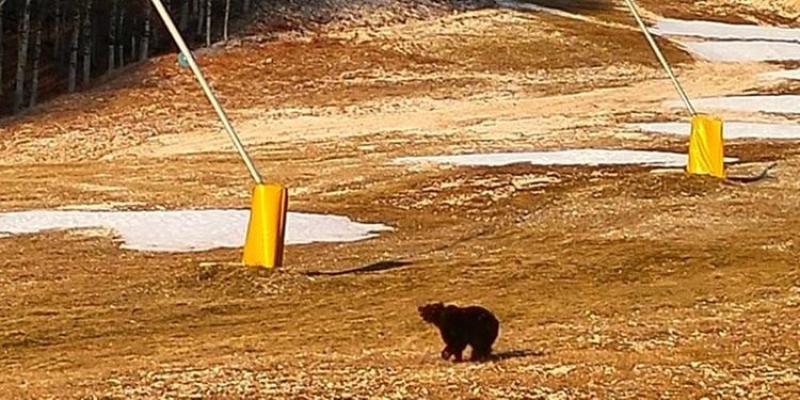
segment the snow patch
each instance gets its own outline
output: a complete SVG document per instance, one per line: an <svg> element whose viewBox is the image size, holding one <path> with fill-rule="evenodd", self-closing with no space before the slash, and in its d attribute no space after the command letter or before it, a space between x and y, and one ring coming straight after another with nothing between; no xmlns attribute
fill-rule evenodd
<svg viewBox="0 0 800 400"><path fill-rule="evenodd" d="M772 61L781 61L796 60L800 59L800 44L796 43L756 41L709 41L705 42L686 42L682 43L688 50L707 60L725 62L749 62Z"/></svg>
<svg viewBox="0 0 800 400"><path fill-rule="evenodd" d="M735 111L742 111L795 114L800 113L800 95L753 95L749 96L734 96L712 97L693 99L692 102L697 109L721 109ZM668 107L676 108L683 107L683 103L676 100L670 100L663 103Z"/></svg>
<svg viewBox="0 0 800 400"><path fill-rule="evenodd" d="M795 139L800 138L800 125L796 124L760 123L736 122L724 122L723 135L725 139L759 138L780 139ZM691 125L689 122L667 122L663 123L648 123L632 124L630 126L649 133L659 133L686 136L690 135Z"/></svg>
<svg viewBox="0 0 800 400"><path fill-rule="evenodd" d="M783 61L800 59L800 29L753 25L721 23L717 22L668 19L660 19L652 29L653 33L666 36L690 37L713 40L696 41L690 40L680 40L681 45L703 58L714 61L731 62Z"/></svg>
<svg viewBox="0 0 800 400"><path fill-rule="evenodd" d="M800 80L800 69L790 70L778 71L761 74L760 77L768 79L779 79L796 80Z"/></svg>
<svg viewBox="0 0 800 400"><path fill-rule="evenodd" d="M431 163L450 164L462 166L500 166L521 163L528 163L534 165L586 165L590 166L609 165L639 165L673 167L685 166L687 162L687 154L656 151L600 149L573 149L571 150L528 152L517 152L453 155L418 157L407 157L395 159L395 163ZM731 162L737 159L727 158L726 161Z"/></svg>
<svg viewBox="0 0 800 400"><path fill-rule="evenodd" d="M119 235L124 249L147 251L181 252L202 251L217 248L234 248L243 246L250 214L249 210L222 210L133 211L86 211L40 210L0 213L0 238L5 235L33 233L54 229L109 228ZM286 244L305 244L319 242L351 242L375 237L379 232L393 229L381 224L366 224L354 222L343 216L289 212L287 217Z"/></svg>
<svg viewBox="0 0 800 400"><path fill-rule="evenodd" d="M678 36L689 36L715 39L775 41L800 43L800 29L743 24L736 24L696 20L682 20L666 18L658 20L651 30L654 34Z"/></svg>

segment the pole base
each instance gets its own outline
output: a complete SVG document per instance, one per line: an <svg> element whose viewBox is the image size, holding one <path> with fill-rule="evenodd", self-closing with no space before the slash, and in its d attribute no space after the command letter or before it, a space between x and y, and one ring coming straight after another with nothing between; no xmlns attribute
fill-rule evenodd
<svg viewBox="0 0 800 400"><path fill-rule="evenodd" d="M287 188L277 184L257 184L253 191L251 212L243 254L243 264L246 266L272 268L281 267L283 260L283 256L288 197Z"/></svg>
<svg viewBox="0 0 800 400"><path fill-rule="evenodd" d="M708 175L719 178L725 178L724 161L723 121L717 117L699 114L692 117L687 168L687 173L698 175Z"/></svg>

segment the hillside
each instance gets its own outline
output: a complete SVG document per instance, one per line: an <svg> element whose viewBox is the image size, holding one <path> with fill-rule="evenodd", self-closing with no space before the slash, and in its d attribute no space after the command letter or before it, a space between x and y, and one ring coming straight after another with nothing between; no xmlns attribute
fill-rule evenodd
<svg viewBox="0 0 800 400"><path fill-rule="evenodd" d="M800 379L800 271L797 232L800 227L800 85L795 77L800 60L792 3L725 0L640 3L648 23L662 33L656 38L699 111L723 117L727 174L732 178L753 177L775 163L762 179L721 179L685 174L689 117L623 5L600 1L498 1L493 3L431 0L306 1L267 1L239 21L232 39L196 51L198 59L265 179L288 187L291 237L328 237L288 244L284 266L274 271L242 267L236 224L249 208L252 182L190 73L169 49L95 80L85 90L60 96L0 122L0 365L0 398L540 399L797 398ZM494 358L484 363L443 361L440 335L419 317L416 306L434 301L489 307L502 322ZM392 227L354 240L343 221Z"/></svg>

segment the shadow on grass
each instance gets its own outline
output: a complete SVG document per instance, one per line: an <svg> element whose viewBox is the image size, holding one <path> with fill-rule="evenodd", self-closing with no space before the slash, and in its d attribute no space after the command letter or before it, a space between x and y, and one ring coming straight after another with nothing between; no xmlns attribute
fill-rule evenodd
<svg viewBox="0 0 800 400"><path fill-rule="evenodd" d="M321 276L340 276L344 275L357 274L381 272L401 268L412 264L412 262L399 260L390 260L388 261L382 261L351 269L339 271L310 271L305 273L305 275L314 277Z"/></svg>
<svg viewBox="0 0 800 400"><path fill-rule="evenodd" d="M489 357L487 361L491 362L495 362L502 361L510 359L519 358L536 357L544 355L544 351L540 350L510 350L508 351L494 353Z"/></svg>

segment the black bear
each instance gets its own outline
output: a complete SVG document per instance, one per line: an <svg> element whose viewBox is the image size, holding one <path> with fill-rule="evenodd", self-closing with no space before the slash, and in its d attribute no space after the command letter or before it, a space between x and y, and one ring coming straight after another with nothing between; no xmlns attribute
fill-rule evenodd
<svg viewBox="0 0 800 400"><path fill-rule="evenodd" d="M441 353L442 359L449 360L452 355L457 362L462 360L462 353L468 344L472 349L471 361L487 360L492 352L492 346L498 335L499 327L499 320L488 310L479 306L460 307L453 305L445 305L440 302L417 307L418 311L423 320L438 327L446 346Z"/></svg>

